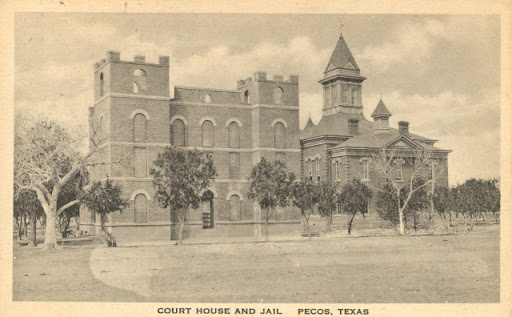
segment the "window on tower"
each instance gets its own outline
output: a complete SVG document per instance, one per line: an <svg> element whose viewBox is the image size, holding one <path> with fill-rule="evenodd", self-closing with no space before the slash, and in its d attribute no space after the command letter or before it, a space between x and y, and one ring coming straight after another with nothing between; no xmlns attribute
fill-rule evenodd
<svg viewBox="0 0 512 317"><path fill-rule="evenodd" d="M274 90L273 95L274 99L274 103L280 105L278 104L282 104L283 89L279 87L276 87Z"/></svg>
<svg viewBox="0 0 512 317"><path fill-rule="evenodd" d="M347 104L348 102L348 85L344 84L342 85L341 98L341 103L343 104Z"/></svg>
<svg viewBox="0 0 512 317"><path fill-rule="evenodd" d="M357 86L352 86L352 105L358 105L358 98L359 90Z"/></svg>
<svg viewBox="0 0 512 317"><path fill-rule="evenodd" d="M285 144L285 127L283 123L281 122L277 122L274 126L274 147L276 148L280 148L282 149L286 147Z"/></svg>
<svg viewBox="0 0 512 317"><path fill-rule="evenodd" d="M103 97L104 93L104 77L102 72L100 75L100 97Z"/></svg>

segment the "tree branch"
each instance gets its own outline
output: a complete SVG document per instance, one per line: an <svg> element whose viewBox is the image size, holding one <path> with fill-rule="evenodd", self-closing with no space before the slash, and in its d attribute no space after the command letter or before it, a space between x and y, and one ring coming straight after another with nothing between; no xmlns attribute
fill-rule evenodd
<svg viewBox="0 0 512 317"><path fill-rule="evenodd" d="M66 204L57 210L57 216L61 214L64 210L70 207L79 203L81 202L79 201L81 200L78 199L74 200Z"/></svg>

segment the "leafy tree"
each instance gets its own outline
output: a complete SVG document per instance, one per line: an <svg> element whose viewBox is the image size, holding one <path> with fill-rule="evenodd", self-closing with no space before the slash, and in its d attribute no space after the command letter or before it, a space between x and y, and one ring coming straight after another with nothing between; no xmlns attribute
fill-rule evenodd
<svg viewBox="0 0 512 317"><path fill-rule="evenodd" d="M326 181L321 181L318 186L318 201L317 205L318 207L318 211L321 216L326 218L326 231L328 231L332 222L332 216L333 210L335 210L339 201L339 194L336 189L331 183Z"/></svg>
<svg viewBox="0 0 512 317"><path fill-rule="evenodd" d="M500 218L499 219L500 209L500 201L501 197L499 183L500 185L500 180L495 178L485 181L485 185L486 193L485 197L487 197L485 207L485 209L493 214L496 221L499 222Z"/></svg>
<svg viewBox="0 0 512 317"><path fill-rule="evenodd" d="M27 236L27 226L29 222L32 226L31 235L29 241L32 246L37 246L37 236L36 227L37 219L44 213L35 193L35 192L28 190L23 190L14 198L13 207L13 215L16 221L18 228L18 234L21 241L23 235Z"/></svg>
<svg viewBox="0 0 512 317"><path fill-rule="evenodd" d="M113 181L107 178L105 182L98 181L94 182L86 192L82 200L88 208L90 210L100 215L102 231L107 235L107 245L110 247L117 247L117 242L113 235L107 230L105 225L107 216L111 213L119 211L120 212L128 206L128 201L122 198L122 190L120 186L113 183Z"/></svg>
<svg viewBox="0 0 512 317"><path fill-rule="evenodd" d="M87 160L94 151L85 156L79 154L82 138L72 133L56 123L48 119L34 120L22 115L16 115L15 120L14 143L14 168L15 198L22 190L30 190L35 192L46 216L44 249L49 249L57 247L56 236L56 222L59 215L68 208L79 203L79 199L71 200L58 208L58 201L63 187L70 182L75 175L85 170L85 164Z"/></svg>
<svg viewBox="0 0 512 317"><path fill-rule="evenodd" d="M291 186L295 179L295 175L287 170L284 164L280 161L276 161L272 163L262 158L260 162L255 166L253 168L249 179L251 183L248 195L249 199L257 201L261 209L265 211L266 235L266 241L268 241L268 224L270 216L274 213L276 208L280 207L284 208L288 205L291 194Z"/></svg>
<svg viewBox="0 0 512 317"><path fill-rule="evenodd" d="M380 178L386 180L386 185L376 189L382 192L378 196L381 203L381 215L393 222L398 220L399 231L401 235L405 235L405 212L410 203L415 203L411 200L419 190L425 193L425 187L433 182L442 172L446 170L446 161L442 160L434 160L434 152L423 149L408 149L382 148L376 155L372 156L371 163L372 168ZM418 182L428 170L432 171L432 179L426 181ZM407 177L397 177L403 166L408 173ZM417 210L416 206L411 206L409 210ZM421 192L420 198L427 198ZM394 208L391 207L394 199ZM414 218L418 214L412 214ZM396 215L389 214L396 213Z"/></svg>
<svg viewBox="0 0 512 317"><path fill-rule="evenodd" d="M180 223L180 227L178 239L178 244L182 244L183 236L183 231L186 221L188 208L197 209L200 204L202 191L210 187L217 174L212 158L204 153L197 150L190 151L186 151L172 147L167 147L163 153L159 153L157 158L153 163L155 167L151 168L150 173L153 177L153 185L156 191L155 196L159 204L162 208L166 208L170 206L177 214Z"/></svg>
<svg viewBox="0 0 512 317"><path fill-rule="evenodd" d="M341 203L344 212L352 215L348 225L348 234L351 234L352 223L355 216L358 212L364 215L367 211L370 198L372 197L372 193L369 187L358 179L354 178L351 183L345 184L342 188L339 199Z"/></svg>
<svg viewBox="0 0 512 317"><path fill-rule="evenodd" d="M433 203L435 209L442 219L446 229L449 227L449 222L446 216L446 214L450 215L450 210L452 206L452 198L450 194L450 189L447 187L436 187L433 196L431 193L431 199Z"/></svg>
<svg viewBox="0 0 512 317"><path fill-rule="evenodd" d="M304 229L308 234L309 239L311 240L311 236L309 223L309 219L313 211L315 206L318 202L318 188L310 179L306 178L299 181L294 182L291 187L292 201L293 205L297 207L301 210L301 215Z"/></svg>

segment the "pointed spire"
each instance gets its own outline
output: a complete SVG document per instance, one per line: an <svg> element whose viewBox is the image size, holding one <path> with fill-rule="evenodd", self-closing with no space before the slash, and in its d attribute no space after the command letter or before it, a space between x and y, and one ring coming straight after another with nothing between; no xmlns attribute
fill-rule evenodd
<svg viewBox="0 0 512 317"><path fill-rule="evenodd" d="M309 118L305 127L305 129L310 127L314 126L314 124L311 117L311 113L309 113Z"/></svg>
<svg viewBox="0 0 512 317"><path fill-rule="evenodd" d="M345 68L354 69L358 71L360 70L350 50L341 33L336 46L326 67L325 72L329 70L337 69L341 69Z"/></svg>
<svg viewBox="0 0 512 317"><path fill-rule="evenodd" d="M372 117L390 117L391 115L391 114L383 102L381 98L377 106L371 116Z"/></svg>

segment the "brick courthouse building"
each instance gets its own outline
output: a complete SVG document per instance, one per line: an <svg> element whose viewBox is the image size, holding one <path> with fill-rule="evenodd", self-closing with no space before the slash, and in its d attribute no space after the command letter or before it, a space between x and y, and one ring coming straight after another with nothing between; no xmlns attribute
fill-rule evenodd
<svg viewBox="0 0 512 317"><path fill-rule="evenodd" d="M161 56L158 64L145 62L144 56L135 56L134 62L121 60L119 52L109 51L106 59L94 65L94 106L89 109L89 131L91 138L90 150L99 149L92 159L90 169L91 181L109 178L122 185L124 194L130 199L130 206L121 213L111 214L107 226L120 241L139 240L162 240L175 239L179 224L171 210L159 208L153 196L154 191L149 170L158 153L169 145L208 152L213 158L218 174L213 186L203 193L203 201L199 210L189 212L187 233L194 237L225 236L261 236L264 232L263 220L257 203L247 199L251 168L263 158L283 161L291 172L316 180L328 180L341 184L355 177L364 178L362 171L366 151L391 144L432 147L434 140L410 134L404 122L400 132L388 126L389 112L381 101L374 112L375 124L367 120L362 113L362 83L365 79L341 35L320 83L324 89L324 107L322 120L315 126L310 119L302 132L299 128L299 77L291 74L287 79L276 75L270 80L264 72L256 72L252 77L238 81L236 90L183 87L174 87L174 98L169 97L169 57ZM297 208L289 207L277 211L270 223L270 234L300 230L300 212ZM82 205L81 226L90 233L99 233L99 220ZM439 151L445 157L449 151Z"/></svg>

